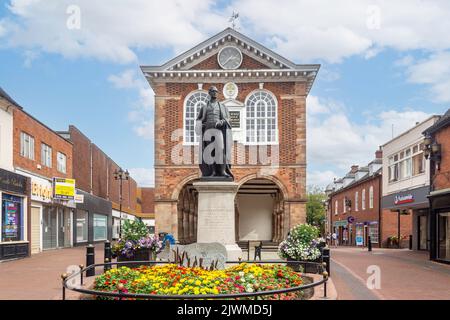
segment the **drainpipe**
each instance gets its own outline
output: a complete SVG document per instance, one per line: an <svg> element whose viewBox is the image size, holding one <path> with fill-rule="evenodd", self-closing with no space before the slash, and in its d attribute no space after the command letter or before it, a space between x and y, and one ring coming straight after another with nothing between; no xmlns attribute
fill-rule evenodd
<svg viewBox="0 0 450 320"><path fill-rule="evenodd" d="M380 249L382 246L382 209L382 200L381 202L382 196L382 187L383 177L381 174L379 177L379 185L378 210L378 221L379 225L378 232L379 239L378 237L378 245Z"/></svg>

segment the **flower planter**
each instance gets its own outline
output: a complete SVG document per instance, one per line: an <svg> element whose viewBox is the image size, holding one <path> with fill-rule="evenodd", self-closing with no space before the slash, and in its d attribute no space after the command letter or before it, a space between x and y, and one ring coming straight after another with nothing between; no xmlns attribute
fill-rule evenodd
<svg viewBox="0 0 450 320"><path fill-rule="evenodd" d="M294 259L288 257L287 261L290 262L294 262L288 264L289 267L296 272L311 273L316 274L320 272L320 266L312 263L321 263L322 261L323 260L319 259L312 261L298 261Z"/></svg>
<svg viewBox="0 0 450 320"><path fill-rule="evenodd" d="M122 255L117 256L117 261L120 262L124 262L145 261L155 261L156 259L156 254L153 252L148 248L142 248L135 251L133 256L129 257ZM131 268L136 268L140 266L137 264L122 264L119 266L123 266Z"/></svg>

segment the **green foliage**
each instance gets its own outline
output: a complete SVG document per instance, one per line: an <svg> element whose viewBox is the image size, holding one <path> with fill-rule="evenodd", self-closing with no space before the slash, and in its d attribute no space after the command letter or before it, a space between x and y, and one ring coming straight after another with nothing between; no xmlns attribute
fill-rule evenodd
<svg viewBox="0 0 450 320"><path fill-rule="evenodd" d="M308 224L300 224L291 229L290 234L290 238L293 240L302 244L309 245L314 240L318 238L320 234L320 230L316 227Z"/></svg>
<svg viewBox="0 0 450 320"><path fill-rule="evenodd" d="M325 231L326 209L325 205L327 198L326 194L319 188L314 187L308 191L306 210L307 214L307 223L318 227L323 235Z"/></svg>
<svg viewBox="0 0 450 320"><path fill-rule="evenodd" d="M128 240L137 241L148 236L148 229L144 222L140 219L138 219L134 221L128 220L125 221L123 227L123 240L128 241Z"/></svg>

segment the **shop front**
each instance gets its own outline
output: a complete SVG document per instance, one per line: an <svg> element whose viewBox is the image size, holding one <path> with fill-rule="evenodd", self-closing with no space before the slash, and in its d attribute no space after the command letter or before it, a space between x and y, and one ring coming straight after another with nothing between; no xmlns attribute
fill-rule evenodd
<svg viewBox="0 0 450 320"><path fill-rule="evenodd" d="M1 215L0 228L1 232L0 243L0 260L5 260L25 257L29 255L30 250L29 233L29 213L28 206L29 184L27 177L6 170L0 169L0 187Z"/></svg>
<svg viewBox="0 0 450 320"><path fill-rule="evenodd" d="M352 244L354 245L363 247L367 247L369 242L369 236L372 245L377 246L379 245L379 221L365 221L363 222L355 222L355 243Z"/></svg>
<svg viewBox="0 0 450 320"><path fill-rule="evenodd" d="M16 170L17 173L30 178L31 182L31 254L35 254L47 250L72 247L73 222L74 206L73 200L67 199L59 199L54 193L54 179L48 179L44 177L40 177L20 170Z"/></svg>
<svg viewBox="0 0 450 320"><path fill-rule="evenodd" d="M74 240L74 245L79 246L99 242L103 242L107 240L111 241L112 239L113 228L112 223L113 223L112 216L112 206L111 202L99 197L92 195L89 193L77 189L77 195L81 197L76 206L76 211L74 221L75 224L73 242Z"/></svg>
<svg viewBox="0 0 450 320"><path fill-rule="evenodd" d="M399 220L410 215L410 222L409 230L405 230L405 225L401 225L397 226L397 229L401 229L401 235L405 237L402 241L409 242L409 236L412 236L412 243L410 243L411 249L416 250L421 250L426 251L430 250L430 226L429 221L430 217L429 202L428 198L429 190L429 185L417 188L403 191L388 195L382 198L382 207L386 213L390 211L390 215L396 215L394 219Z"/></svg>
<svg viewBox="0 0 450 320"><path fill-rule="evenodd" d="M338 244L341 245L349 245L349 233L351 233L351 228L347 220L341 220L339 221L335 221L333 225L333 232L337 234L338 240Z"/></svg>
<svg viewBox="0 0 450 320"><path fill-rule="evenodd" d="M450 264L450 189L443 190L437 191L430 193L431 210L430 219L430 236L431 240L430 256L431 260L433 260Z"/></svg>

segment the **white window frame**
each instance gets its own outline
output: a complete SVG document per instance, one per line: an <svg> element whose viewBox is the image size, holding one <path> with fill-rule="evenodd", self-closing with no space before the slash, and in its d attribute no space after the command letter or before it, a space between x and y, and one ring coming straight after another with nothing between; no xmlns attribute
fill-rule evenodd
<svg viewBox="0 0 450 320"><path fill-rule="evenodd" d="M25 158L27 158L31 160L35 160L35 142L34 137L22 131L20 135L21 140L20 151L20 155ZM25 140L28 139L28 141Z"/></svg>
<svg viewBox="0 0 450 320"><path fill-rule="evenodd" d="M345 214L347 212L346 199L344 196L343 201L343 213Z"/></svg>
<svg viewBox="0 0 450 320"><path fill-rule="evenodd" d="M390 184L395 183L401 181L407 180L420 175L425 174L425 161L422 155L423 162L422 166L423 168L423 172L414 174L414 164L413 159L418 155L423 154L422 142L420 142L407 147L398 152L395 153L388 157L389 162L388 173L389 173L388 182ZM415 147L417 151L414 152ZM396 172L397 176L394 177Z"/></svg>
<svg viewBox="0 0 450 320"><path fill-rule="evenodd" d="M359 211L359 191L356 191L355 194L355 211Z"/></svg>
<svg viewBox="0 0 450 320"><path fill-rule="evenodd" d="M369 191L369 208L372 209L374 208L374 187L372 186L370 186Z"/></svg>
<svg viewBox="0 0 450 320"><path fill-rule="evenodd" d="M194 142L190 141L187 141L186 128L187 114L188 103L190 103L190 100L194 98L196 96L200 95L207 99L208 95L208 92L204 90L195 90L190 93L186 97L183 106L183 145L190 146L194 146L199 144L198 138L199 138L195 131L196 120L198 113L199 112L201 108L201 104L202 100L198 100L193 106L195 110L194 111L194 117L188 119L194 121L193 125L194 131Z"/></svg>
<svg viewBox="0 0 450 320"><path fill-rule="evenodd" d="M339 203L338 205L338 200L335 200L335 215L338 215L338 207Z"/></svg>
<svg viewBox="0 0 450 320"><path fill-rule="evenodd" d="M57 152L57 170L62 173L67 173L67 156L63 153L61 152ZM61 161L62 159L64 160L63 165L62 165Z"/></svg>
<svg viewBox="0 0 450 320"><path fill-rule="evenodd" d="M52 168L52 147L44 143L41 143L41 164L46 167L51 168Z"/></svg>
<svg viewBox="0 0 450 320"><path fill-rule="evenodd" d="M245 104L244 137L244 145L279 145L278 120L278 102L275 95L271 92L267 90L263 89L253 90L245 99ZM274 129L274 141L267 142L267 128L269 120L274 121L275 128ZM255 141L248 141L248 136L247 123L252 120L253 121L255 137ZM263 139L262 141L258 141L258 134L257 129L258 125L258 121L264 121L264 125L265 127ZM268 109L269 107L266 100L267 97L273 99L273 105L275 113L274 117L267 117ZM260 102L261 100L265 105L264 116L258 118L257 113L258 111L256 106L256 102ZM254 117L250 118L248 114L249 110L249 107L255 108L254 113ZM259 99L255 101L253 105L251 103L252 98L257 96L257 94L260 94ZM265 94L265 98L261 99L261 94Z"/></svg>
<svg viewBox="0 0 450 320"><path fill-rule="evenodd" d="M362 210L366 210L366 189L363 189L362 192Z"/></svg>

